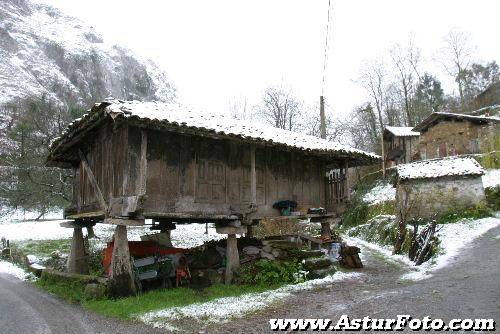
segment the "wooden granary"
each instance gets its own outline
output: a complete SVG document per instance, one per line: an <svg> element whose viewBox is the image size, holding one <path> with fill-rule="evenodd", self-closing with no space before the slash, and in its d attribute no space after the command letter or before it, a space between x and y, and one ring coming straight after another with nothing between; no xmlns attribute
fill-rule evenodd
<svg viewBox="0 0 500 334"><path fill-rule="evenodd" d="M113 264L116 285L129 286L130 266L127 262L126 226L145 224L148 220L157 230L166 230L175 223L215 222L219 232L228 234L228 269L236 265L237 253L230 256L229 248L236 245L236 234L249 234L252 225L265 217L279 216L280 212L272 207L279 200L295 200L302 215L307 216L308 208L327 208L327 214L310 218L326 221L338 216L349 195L346 168L378 162L378 156L315 137L230 118L192 111L176 104L111 100L96 104L83 118L73 122L63 134L52 143L47 165L74 169L73 203L65 210L66 218L75 221L69 225L75 228L75 234L79 239L81 228L98 223L116 224Z"/></svg>

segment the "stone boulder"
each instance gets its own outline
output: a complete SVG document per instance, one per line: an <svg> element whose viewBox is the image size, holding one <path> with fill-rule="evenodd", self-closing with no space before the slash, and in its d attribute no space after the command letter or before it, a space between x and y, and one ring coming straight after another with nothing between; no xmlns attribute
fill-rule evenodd
<svg viewBox="0 0 500 334"><path fill-rule="evenodd" d="M103 299L107 294L107 288L105 284L97 283L90 283L85 286L85 288L84 293L86 298L89 299Z"/></svg>
<svg viewBox="0 0 500 334"><path fill-rule="evenodd" d="M326 257L322 257L318 258L312 258L304 260L303 263L304 269L311 271L321 269L330 268L333 264L332 260L330 258Z"/></svg>

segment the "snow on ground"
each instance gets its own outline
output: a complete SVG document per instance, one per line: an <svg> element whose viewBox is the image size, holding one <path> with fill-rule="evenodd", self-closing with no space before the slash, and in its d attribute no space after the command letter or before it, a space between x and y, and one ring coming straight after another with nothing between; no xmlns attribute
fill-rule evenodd
<svg viewBox="0 0 500 334"><path fill-rule="evenodd" d="M426 262L419 266L414 266L413 262L409 260L407 256L392 254L392 248L368 242L358 238L345 238L357 244L379 252L383 254L390 260L400 262L410 266L413 271L402 276L401 279L416 280L421 280L430 277L433 272L446 266L453 262L462 251L471 244L473 240L479 237L491 229L500 225L500 212L496 212L495 217L484 218L475 220L468 219L464 219L456 223L438 225L438 230L437 235L441 241L440 245L441 251L436 257Z"/></svg>
<svg viewBox="0 0 500 334"><path fill-rule="evenodd" d="M147 324L176 331L176 329L172 321L188 318L194 321L200 321L204 323L218 323L230 321L232 318L241 317L248 313L262 309L289 297L295 292L306 290L310 290L318 287L325 286L343 280L356 278L362 275L361 273L348 273L338 272L323 279L312 280L302 283L291 285L287 285L274 290L257 293L252 293L246 294L236 297L226 297L203 303L198 303L180 307L176 307L139 314L137 318Z"/></svg>
<svg viewBox="0 0 500 334"><path fill-rule="evenodd" d="M175 230L172 230L171 235L172 243L174 247L183 248L190 248L198 246L210 240L217 240L225 238L225 235L217 234L215 228L215 224L209 224L208 234L205 234L205 224L196 224L181 224L177 225ZM95 233L101 240L104 246L105 243L111 239L116 226L103 224L97 224L94 228ZM141 235L152 234L159 233L156 231L151 231L148 226L141 226L137 227L127 227L129 241L139 241Z"/></svg>
<svg viewBox="0 0 500 334"><path fill-rule="evenodd" d="M373 188L363 197L363 201L369 204L375 205L386 201L390 201L395 200L396 193L396 189L390 184L386 183L383 183L378 185Z"/></svg>
<svg viewBox="0 0 500 334"><path fill-rule="evenodd" d="M28 211L17 209L13 209L1 206L0 207L0 224L32 220L34 220L40 216L40 213L35 211ZM63 219L63 214L62 210L54 210L56 211L49 212L45 214L40 218L43 220L48 220Z"/></svg>
<svg viewBox="0 0 500 334"><path fill-rule="evenodd" d="M485 170L485 174L482 176L482 180L484 188L486 188L500 186L500 169L487 169L489 170Z"/></svg>
<svg viewBox="0 0 500 334"><path fill-rule="evenodd" d="M63 239L72 237L72 229L63 228L58 225L66 220L53 220L51 221L36 221L16 222L0 224L0 237L3 237L11 241L36 240Z"/></svg>
<svg viewBox="0 0 500 334"><path fill-rule="evenodd" d="M3 273L11 275L23 280L27 278L30 275L26 271L19 267L9 262L0 260L0 273Z"/></svg>
<svg viewBox="0 0 500 334"><path fill-rule="evenodd" d="M66 220L36 221L29 221L21 222L14 219L9 219L10 223L4 223L0 224L0 236L12 241L45 240L66 239L72 237L73 229L60 227L60 223ZM205 234L205 224L181 224L171 232L172 242L175 247L188 248L198 246L209 240L223 239L226 235L217 234L213 224L209 224L208 234ZM110 240L115 230L115 226L104 224L97 224L94 228L96 236L100 238L97 243L99 246L103 246ZM148 226L142 226L138 227L128 227L128 237L130 241L139 241L141 235L157 233L156 231L151 231Z"/></svg>

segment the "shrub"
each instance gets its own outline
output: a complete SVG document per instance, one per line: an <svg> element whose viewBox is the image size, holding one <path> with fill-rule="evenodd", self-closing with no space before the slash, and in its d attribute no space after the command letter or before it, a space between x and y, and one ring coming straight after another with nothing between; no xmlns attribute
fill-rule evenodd
<svg viewBox="0 0 500 334"><path fill-rule="evenodd" d="M484 203L480 203L474 207L461 211L452 210L448 213L441 216L437 221L438 224L443 224L454 223L462 219L478 219L488 217L492 215L492 210Z"/></svg>
<svg viewBox="0 0 500 334"><path fill-rule="evenodd" d="M278 261L260 260L241 267L237 274L239 277L239 283L247 284L268 285L279 285L291 283L298 283L305 280L305 274L301 263L297 261Z"/></svg>
<svg viewBox="0 0 500 334"><path fill-rule="evenodd" d="M485 188L485 190L486 200L489 206L495 211L499 211L500 209L500 187L498 186L496 187Z"/></svg>

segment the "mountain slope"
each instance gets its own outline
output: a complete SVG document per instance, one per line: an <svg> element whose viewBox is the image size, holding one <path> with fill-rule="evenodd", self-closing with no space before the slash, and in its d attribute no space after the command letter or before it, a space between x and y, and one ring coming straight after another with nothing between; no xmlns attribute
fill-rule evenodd
<svg viewBox="0 0 500 334"><path fill-rule="evenodd" d="M1 0L0 5L0 106L8 105L29 96L46 96L65 105L73 105L88 106L109 96L125 99L152 100L168 101L175 98L175 91L166 74L151 61L139 58L128 50L119 46L105 43L100 35L94 29L75 18L65 15L60 11L48 5L24 0Z"/></svg>

